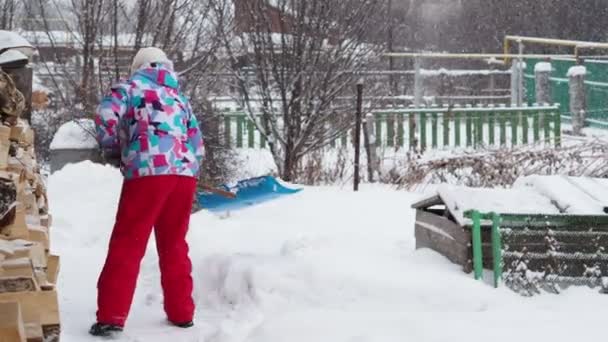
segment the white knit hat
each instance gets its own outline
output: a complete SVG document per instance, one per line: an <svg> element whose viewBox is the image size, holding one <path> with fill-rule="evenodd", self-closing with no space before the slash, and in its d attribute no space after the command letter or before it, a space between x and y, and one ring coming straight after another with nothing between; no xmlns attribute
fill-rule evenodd
<svg viewBox="0 0 608 342"><path fill-rule="evenodd" d="M133 60L131 68L131 73L133 73L139 69L143 66L147 64L154 63L161 63L166 64L172 68L172 63L161 49L154 47L145 47L147 48L142 48L138 51Z"/></svg>

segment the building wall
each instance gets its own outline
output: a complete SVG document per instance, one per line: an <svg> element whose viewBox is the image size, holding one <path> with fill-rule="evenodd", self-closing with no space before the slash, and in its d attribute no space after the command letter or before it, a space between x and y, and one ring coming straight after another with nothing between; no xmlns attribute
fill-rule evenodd
<svg viewBox="0 0 608 342"><path fill-rule="evenodd" d="M251 17L248 13L248 8L254 8L257 6L262 6L271 20L271 31L275 33L285 33L289 32L289 28L291 25L289 15L283 14L283 18L286 19L284 24L281 24L281 13L278 9L268 4L266 0L234 0L235 4L235 18L237 30L237 33L245 33L254 32L255 26L251 19Z"/></svg>

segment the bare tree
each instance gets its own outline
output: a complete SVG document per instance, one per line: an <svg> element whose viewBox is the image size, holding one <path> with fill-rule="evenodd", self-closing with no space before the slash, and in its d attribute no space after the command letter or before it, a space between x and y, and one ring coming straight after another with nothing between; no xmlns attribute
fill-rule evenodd
<svg viewBox="0 0 608 342"><path fill-rule="evenodd" d="M18 0L0 0L0 8L2 11L0 14L0 29L7 30L12 30L16 26L15 19L19 6Z"/></svg>
<svg viewBox="0 0 608 342"><path fill-rule="evenodd" d="M366 43L372 29L383 29L370 13L376 13L384 4L379 0L272 0L236 1L233 13L225 3L216 1L215 11L217 19L218 34L222 39L230 70L234 73L239 94L237 98L266 140L282 178L292 180L295 176L296 167L301 158L311 152L322 148L351 127L353 103L338 104L336 100L341 95L352 93L358 78L358 74L372 58L374 52L381 52L384 47Z"/></svg>

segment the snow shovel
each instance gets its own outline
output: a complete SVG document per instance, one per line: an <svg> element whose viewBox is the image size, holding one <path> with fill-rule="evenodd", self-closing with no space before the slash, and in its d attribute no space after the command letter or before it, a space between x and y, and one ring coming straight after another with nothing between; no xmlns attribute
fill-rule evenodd
<svg viewBox="0 0 608 342"><path fill-rule="evenodd" d="M264 176L242 180L232 186L225 184L218 189L211 191L206 190L199 192L197 196L199 204L202 208L214 212L221 212L238 210L249 207L287 195L297 193L303 189L298 189L290 188L280 183L273 176ZM234 194L233 198L226 196L227 192Z"/></svg>

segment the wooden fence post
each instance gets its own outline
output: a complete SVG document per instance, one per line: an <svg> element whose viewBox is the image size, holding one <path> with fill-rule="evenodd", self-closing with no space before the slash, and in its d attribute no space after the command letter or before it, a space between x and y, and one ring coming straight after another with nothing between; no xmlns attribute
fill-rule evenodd
<svg viewBox="0 0 608 342"><path fill-rule="evenodd" d="M367 162L368 176L369 182L374 182L374 173L377 167L376 144L376 140L373 132L374 122L374 115L371 113L367 113L365 119L363 127L364 133L364 143L367 156ZM403 121L399 118L402 127Z"/></svg>
<svg viewBox="0 0 608 342"><path fill-rule="evenodd" d="M580 135L585 124L586 116L585 80L585 78L587 71L585 66L577 65L570 68L567 74L569 81L570 109L572 117L573 134Z"/></svg>
<svg viewBox="0 0 608 342"><path fill-rule="evenodd" d="M359 176L360 168L360 146L361 141L360 136L361 136L362 112L363 83L361 79L357 84L356 88L357 90L356 118L355 133L355 157L354 168L355 166L354 175L354 191L359 191L360 174Z"/></svg>

